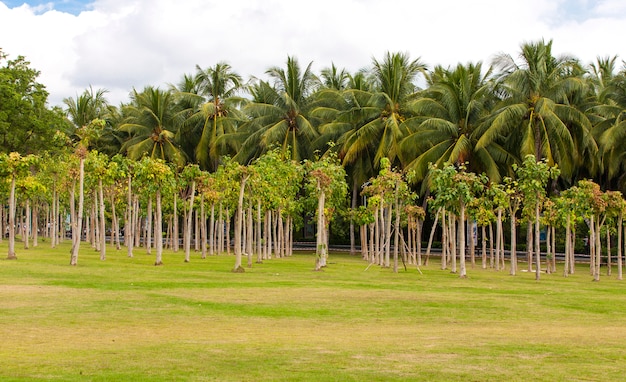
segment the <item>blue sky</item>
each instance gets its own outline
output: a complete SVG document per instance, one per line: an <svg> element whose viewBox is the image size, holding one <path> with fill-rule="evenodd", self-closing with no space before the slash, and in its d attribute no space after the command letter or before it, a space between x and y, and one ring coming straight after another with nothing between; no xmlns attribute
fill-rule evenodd
<svg viewBox="0 0 626 382"><path fill-rule="evenodd" d="M251 76L265 79L265 71L272 66L284 66L288 55L297 57L303 67L310 62L315 73L332 64L353 72L371 64L373 58L382 58L386 52L406 52L412 58L419 58L431 68L435 65L450 66L460 63L482 61L485 68L496 54L507 53L517 58L520 45L526 41L553 40L553 53L574 55L587 64L600 57L618 55L620 64L626 57L626 45L622 41L626 33L626 0L317 0L313 2L294 0L51 0L0 0L0 49L9 56L24 55L41 74L39 80L48 88L51 105L61 105L63 98L76 96L89 87L108 90L107 97L113 104L127 101L130 92L148 85L164 87L178 82L184 74L195 73L196 65L205 68L226 60L245 80Z"/></svg>
<svg viewBox="0 0 626 382"><path fill-rule="evenodd" d="M39 13L43 12L46 10L53 9L62 12L66 12L77 16L81 11L89 9L89 4L93 3L93 0L62 0L56 1L34 0L25 1L23 0L0 0L2 2L10 8L20 7L23 4L27 4L32 7L40 9Z"/></svg>

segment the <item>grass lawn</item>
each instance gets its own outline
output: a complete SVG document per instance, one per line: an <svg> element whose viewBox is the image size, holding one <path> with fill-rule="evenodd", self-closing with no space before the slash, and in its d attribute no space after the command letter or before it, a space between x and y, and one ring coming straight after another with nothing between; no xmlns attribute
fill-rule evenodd
<svg viewBox="0 0 626 382"><path fill-rule="evenodd" d="M511 278L508 272L468 268L468 279L440 270L437 261L421 268L422 274L414 268L395 274L389 269L368 266L360 258L342 254L331 254L326 270L313 273L314 257L308 252L255 265L241 274L231 273L235 258L222 255L201 260L199 254L193 254L191 263L184 263L184 253L164 252L164 266L153 267L154 258L138 248L133 259L108 247L107 261L100 261L97 253L83 244L77 267L69 266L69 242L52 251L46 242L28 250L17 248L18 260L5 260L7 242L0 243L0 364L0 380L5 381L357 381L537 381L613 381L626 379L626 283L604 275L599 283L593 283L587 267L581 265L574 276L565 279L561 274L543 275L539 283L527 272Z"/></svg>

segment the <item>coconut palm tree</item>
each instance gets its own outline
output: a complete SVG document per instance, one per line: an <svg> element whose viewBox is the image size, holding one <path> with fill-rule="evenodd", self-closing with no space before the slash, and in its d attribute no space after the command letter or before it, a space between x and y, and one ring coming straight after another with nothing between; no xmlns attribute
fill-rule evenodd
<svg viewBox="0 0 626 382"><path fill-rule="evenodd" d="M296 58L288 56L286 68L272 67L266 72L273 81L273 85L264 81L260 81L251 87L252 101L243 108L244 112L250 119L237 134L230 137L236 141L238 137L242 142L240 149L234 158L241 163L245 163L274 147L280 147L283 154L292 153L293 160L301 160L311 157L312 142L317 138L318 134L314 121L310 117L309 112L312 106L312 94L319 85L311 70L311 63L302 71Z"/></svg>
<svg viewBox="0 0 626 382"><path fill-rule="evenodd" d="M182 122L182 118L176 106L174 94L170 91L165 91L148 85L142 92L133 91L131 95L131 102L125 110L127 117L125 121L118 129L129 134L129 138L123 144L121 150L131 159L139 159L144 156L148 156L154 159L161 159L175 164L182 167L187 159L179 144L175 141L176 131Z"/></svg>
<svg viewBox="0 0 626 382"><path fill-rule="evenodd" d="M417 116L404 121L411 133L401 142L400 153L405 169L415 171L415 181L422 181L427 175L429 163L434 163L441 168L446 162L457 165L468 163L468 170L477 173L485 172L492 180L500 180L498 164L507 162L508 153L493 146L476 149L477 137L476 129L491 110L494 100L490 80L491 68L483 69L482 63L478 63L458 64L454 69L448 69L438 66L427 77L427 88L418 99L411 103L411 109Z"/></svg>
<svg viewBox="0 0 626 382"><path fill-rule="evenodd" d="M594 84L594 105L588 109L592 115L594 123L593 134L599 145L600 151L599 155L602 161L605 179L608 184L626 192L626 180L624 176L626 168L625 162L626 156L626 102L626 66L616 75L615 70L615 58L598 61L598 66L592 66L592 73L590 81Z"/></svg>
<svg viewBox="0 0 626 382"><path fill-rule="evenodd" d="M381 159L387 157L394 163L397 158L399 144L408 131L402 128L402 123L412 114L408 104L417 88L414 82L419 74L425 71L426 67L419 59L411 60L407 54L397 53L387 53L382 62L374 59L371 77L373 84L371 91L356 89L351 91L351 100L355 108L350 111L349 117L352 121L352 128L346 131L338 141L341 145L340 156L343 160L344 165L354 163L363 155L373 157L373 163L377 168Z"/></svg>
<svg viewBox="0 0 626 382"><path fill-rule="evenodd" d="M229 64L220 61L215 66L203 69L196 65L196 74L193 78L185 77L180 93L184 100L189 114L183 128L180 131L187 135L191 134L195 139L195 144L193 156L203 169L215 171L221 153L224 148L218 145L219 137L225 134L234 133L244 117L238 108L245 103L245 99L236 95L245 88L241 76L234 72Z"/></svg>
<svg viewBox="0 0 626 382"><path fill-rule="evenodd" d="M590 134L591 126L590 121L584 113L570 104L569 99L572 95L584 90L585 84L582 76L572 75L581 72L579 63L576 59L566 56L557 58L552 55L552 41L546 42L522 43L519 62L515 61L512 56L504 54L497 57L494 63L500 70L498 91L502 100L479 130L480 137L476 145L476 149L484 149L494 144L502 145L520 158L533 154L537 160L546 159L549 165L558 164L565 178L570 178L579 160L580 153L597 151L597 147Z"/></svg>

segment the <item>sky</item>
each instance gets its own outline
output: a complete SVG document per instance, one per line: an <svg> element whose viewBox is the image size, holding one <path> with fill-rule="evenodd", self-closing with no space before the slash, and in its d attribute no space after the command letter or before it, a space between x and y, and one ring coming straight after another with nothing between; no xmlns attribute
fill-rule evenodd
<svg viewBox="0 0 626 382"><path fill-rule="evenodd" d="M495 55L504 53L517 57L522 43L542 40L553 40L553 53L574 55L588 65L598 57L617 56L619 61L626 60L626 0L384 0L179 0L0 0L0 49L12 59L22 54L41 74L38 81L47 87L50 106L61 105L64 98L75 97L88 88L107 90L106 97L113 105L128 102L130 91L149 85L165 88L180 81L183 75L195 73L196 65L206 68L225 61L245 79L253 76L266 80L265 70L274 66L284 67L288 56L296 56L302 68L311 62L315 74L332 64L352 72L371 65L373 59L382 59L386 52L402 52L433 67L480 61L489 64Z"/></svg>

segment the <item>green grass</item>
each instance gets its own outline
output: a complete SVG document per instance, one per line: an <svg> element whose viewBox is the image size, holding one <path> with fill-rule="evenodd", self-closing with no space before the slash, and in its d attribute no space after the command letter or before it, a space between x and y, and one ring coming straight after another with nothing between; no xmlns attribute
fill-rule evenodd
<svg viewBox="0 0 626 382"><path fill-rule="evenodd" d="M131 260L124 251L108 250L107 261L100 261L97 253L83 244L78 266L70 267L68 243L53 251L43 242L38 249L18 250L18 261L0 260L0 381L286 381L303 380L326 381L529 381L608 381L624 379L626 344L626 283L604 275L600 283L591 282L588 267L580 266L575 276L543 275L538 283L529 272L512 277L505 271L469 269L467 280L440 269L436 261L420 273L414 268L395 274L389 269L370 267L357 257L332 253L326 270L313 273L314 255L300 254L255 265L241 274L231 273L235 258L217 255L203 260L195 253L187 264L182 253L165 252L163 267L153 267L154 258L139 248ZM6 253L6 241L0 244L0 253Z"/></svg>

